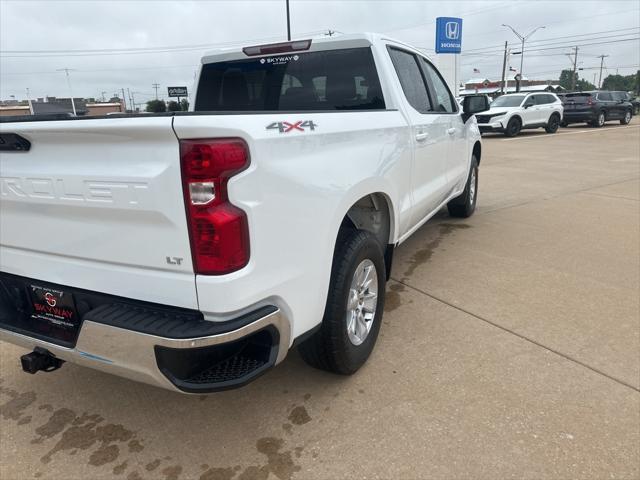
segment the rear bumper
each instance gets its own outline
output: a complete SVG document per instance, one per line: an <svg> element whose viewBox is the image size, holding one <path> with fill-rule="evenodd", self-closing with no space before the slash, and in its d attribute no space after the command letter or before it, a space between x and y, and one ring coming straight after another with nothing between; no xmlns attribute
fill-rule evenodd
<svg viewBox="0 0 640 480"><path fill-rule="evenodd" d="M596 114L590 111L582 112L575 112L564 110L562 121L565 123L573 123L590 122L596 120Z"/></svg>
<svg viewBox="0 0 640 480"><path fill-rule="evenodd" d="M225 322L212 322L204 320L195 312L94 294L105 301L82 315L80 328L75 342L63 344L55 339L22 329L18 317L30 313L18 310L4 287L0 304L0 340L29 349L41 347L60 359L138 381L176 391L191 393L205 393L239 387L253 380L285 358L290 343L290 324L278 308L269 304ZM6 288L8 278L14 281L16 277L1 274L0 278Z"/></svg>

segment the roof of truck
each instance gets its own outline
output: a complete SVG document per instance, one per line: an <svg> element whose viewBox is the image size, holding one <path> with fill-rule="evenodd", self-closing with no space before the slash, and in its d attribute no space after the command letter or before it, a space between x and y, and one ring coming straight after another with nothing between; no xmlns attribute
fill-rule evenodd
<svg viewBox="0 0 640 480"><path fill-rule="evenodd" d="M310 47L307 51L327 50L337 48L352 48L368 46L380 41L388 41L402 45L414 50L419 51L417 48L383 34L370 32L364 32L362 33L340 34L329 36L325 35L310 38L312 42ZM244 45L221 49L213 50L204 54L201 61L202 64L224 61L251 58L257 58L248 56L243 53L243 48L253 46L269 45L279 43L289 43L285 40L277 42L263 43L248 42ZM294 54L296 52L289 52L260 55L262 56ZM292 42L310 39L308 38L293 39Z"/></svg>

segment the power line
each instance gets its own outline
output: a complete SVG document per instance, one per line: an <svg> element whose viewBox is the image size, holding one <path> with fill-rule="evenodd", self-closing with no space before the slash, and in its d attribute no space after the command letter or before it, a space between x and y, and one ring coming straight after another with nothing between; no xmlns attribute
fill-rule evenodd
<svg viewBox="0 0 640 480"><path fill-rule="evenodd" d="M528 51L539 51L547 49L542 47L550 47L554 45L563 45L555 48L565 48L575 44L578 42L582 42L596 40L600 40L613 39L623 41L638 39L637 37L631 38L617 38L620 37L627 37L631 35L638 35L639 32L632 32L624 34L585 38L576 40L568 40L557 42L551 42L542 44L532 45ZM462 52L461 56L467 56L479 54L501 53L502 49L497 49L493 50L471 51ZM610 42L601 42L605 44Z"/></svg>
<svg viewBox="0 0 640 480"><path fill-rule="evenodd" d="M628 28L587 33L567 36L546 38L530 41L529 44L541 44L536 46L540 46L549 42L557 40L565 40L580 37L591 37L594 35L598 35L607 33L618 32L610 37L614 37L634 34L637 32L621 33L630 30L640 30L640 27L631 27ZM502 47L502 43L498 45L495 45L470 49L465 49L465 53L474 52ZM570 40L573 42L581 40ZM591 40L595 38L588 38Z"/></svg>
<svg viewBox="0 0 640 480"><path fill-rule="evenodd" d="M7 58L30 58L48 57L91 56L143 54L165 53L190 51L246 45L250 43L281 39L281 36L266 37L257 38L240 41L172 46L128 48L100 49L56 50L0 50L0 56ZM312 31L298 34L300 36L311 35L325 32L323 31Z"/></svg>

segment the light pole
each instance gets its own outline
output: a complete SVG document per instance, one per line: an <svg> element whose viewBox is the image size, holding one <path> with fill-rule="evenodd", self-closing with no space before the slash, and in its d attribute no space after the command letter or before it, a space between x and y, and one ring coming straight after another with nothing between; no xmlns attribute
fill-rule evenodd
<svg viewBox="0 0 640 480"><path fill-rule="evenodd" d="M57 71L64 71L66 75L67 82L71 98L71 101L73 113L74 116L77 116L76 110L75 103L73 96L70 79L69 74L70 71L74 71L74 69L64 68L60 69L57 69Z"/></svg>
<svg viewBox="0 0 640 480"><path fill-rule="evenodd" d="M507 27L512 30L512 31L521 41L521 53L520 72L521 78L523 75L523 63L524 55L525 41L531 37L537 30L542 29L547 27L541 26L534 28L530 33L526 35L522 35L516 31L513 27L507 24L502 24L503 27Z"/></svg>

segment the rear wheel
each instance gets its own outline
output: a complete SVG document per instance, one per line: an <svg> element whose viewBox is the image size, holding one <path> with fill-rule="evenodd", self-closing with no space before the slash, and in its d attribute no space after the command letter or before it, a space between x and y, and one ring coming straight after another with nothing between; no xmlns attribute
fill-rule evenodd
<svg viewBox="0 0 640 480"><path fill-rule="evenodd" d="M521 120L517 117L513 117L515 118L510 119L505 130L505 135L509 137L513 137L519 134L520 131L522 126Z"/></svg>
<svg viewBox="0 0 640 480"><path fill-rule="evenodd" d="M627 110L625 113L624 117L620 120L620 122L622 125L626 125L630 123L632 115L630 110Z"/></svg>
<svg viewBox="0 0 640 480"><path fill-rule="evenodd" d="M475 210L477 200L478 184L478 165L476 157L474 155L471 162L471 166L464 191L461 195L451 200L447 205L448 210L450 215L454 217L466 218L472 215Z"/></svg>
<svg viewBox="0 0 640 480"><path fill-rule="evenodd" d="M385 265L381 246L373 234L366 231L345 229L339 234L334 256L327 302L320 330L298 347L303 359L313 367L340 374L348 375L357 371L366 361L374 348L380 327L384 307Z"/></svg>
<svg viewBox="0 0 640 480"><path fill-rule="evenodd" d="M556 114L552 114L549 119L545 128L546 132L549 133L556 133L560 125L560 117Z"/></svg>
<svg viewBox="0 0 640 480"><path fill-rule="evenodd" d="M604 111L600 111L602 112L599 112L596 118L592 123L592 127L593 126L597 128L604 126L606 120L606 116Z"/></svg>

